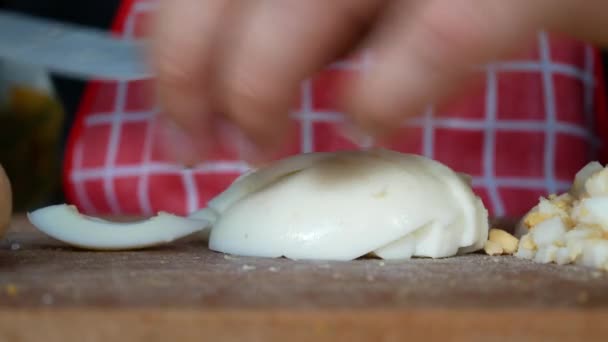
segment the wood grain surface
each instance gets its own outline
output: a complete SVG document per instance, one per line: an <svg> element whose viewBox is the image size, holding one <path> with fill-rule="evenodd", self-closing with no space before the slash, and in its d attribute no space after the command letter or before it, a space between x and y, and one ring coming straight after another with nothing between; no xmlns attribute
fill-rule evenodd
<svg viewBox="0 0 608 342"><path fill-rule="evenodd" d="M203 241L190 238L165 247L131 252L92 252L70 248L33 230L21 216L14 220L9 234L0 244L0 341L112 341L122 338L145 341L190 340L270 341L279 340L377 340L514 341L575 341L608 340L608 274L576 266L541 265L509 257L492 257L479 254L437 260L419 259L398 262L366 259L349 262L301 261L237 257L209 251Z"/></svg>

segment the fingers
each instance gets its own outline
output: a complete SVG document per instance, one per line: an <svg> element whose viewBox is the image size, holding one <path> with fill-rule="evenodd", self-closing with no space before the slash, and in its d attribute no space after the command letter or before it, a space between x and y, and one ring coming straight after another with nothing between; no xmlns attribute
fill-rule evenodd
<svg viewBox="0 0 608 342"><path fill-rule="evenodd" d="M212 0L182 0L178 2L166 0L161 2L155 27L154 64L157 70L160 100L166 112L184 132L195 138L192 144L214 149L219 145L242 145L252 157L257 147L263 151L274 149L288 131L288 111L299 91L301 82L350 47L384 1L374 0L342 0L330 2L318 0L309 1L289 0L282 1L266 0L252 2ZM182 156L194 146L185 146L180 137L167 143L182 142L178 152ZM172 131L164 136L176 136L176 127L165 126Z"/></svg>
<svg viewBox="0 0 608 342"><path fill-rule="evenodd" d="M288 112L300 89L301 82L350 47L371 20L382 1L372 0L345 0L333 1L313 0L309 1L293 0L262 0L250 3L246 14L240 18L239 28L232 40L223 48L221 73L216 81L219 90L222 112L248 136L252 141L263 149L275 147L288 131Z"/></svg>
<svg viewBox="0 0 608 342"><path fill-rule="evenodd" d="M209 70L213 63L214 54L212 53L223 19L228 11L230 1L218 0L162 0L159 4L153 26L152 63L156 70L158 91L163 110L177 126L162 128L172 132L171 136L176 136L179 127L184 135L196 138L190 139L183 138L166 141L170 144L174 143L181 154L191 150L196 146L201 150L211 148L213 136L211 110L207 96L209 92Z"/></svg>
<svg viewBox="0 0 608 342"><path fill-rule="evenodd" d="M360 126L377 136L395 129L405 117L422 113L427 104L436 103L457 89L468 76L473 66L487 62L507 53L543 25L554 25L556 18L551 10L554 0L502 0L431 0L427 1L387 0L340 0L332 1L268 0L246 1L212 0L162 0L155 31L154 62L157 69L160 98L167 112L182 129L198 139L216 139L224 132L231 132L229 139L242 133L243 138L263 150L275 148L287 132L289 108L299 92L300 82L356 45L370 26L376 25L368 45L373 52L372 65L347 87L344 98L348 111ZM380 21L375 20L378 12L385 14Z"/></svg>
<svg viewBox="0 0 608 342"><path fill-rule="evenodd" d="M568 0L557 0L551 4L554 9L549 26L550 29L557 31L565 32L572 36L582 39L594 44L606 47L608 46L608 29L606 25L606 13L608 13L608 2L604 0L570 1Z"/></svg>
<svg viewBox="0 0 608 342"><path fill-rule="evenodd" d="M399 1L394 9L390 10L370 43L373 54L372 66L354 82L347 91L346 103L356 122L374 135L387 134L400 125L405 117L421 114L426 106L444 97L457 88L470 74L471 66L487 62L504 53L535 30L540 19L540 5L538 10L527 1L521 0L508 1L496 0L454 0L450 1L432 0L418 5L411 14L412 8Z"/></svg>

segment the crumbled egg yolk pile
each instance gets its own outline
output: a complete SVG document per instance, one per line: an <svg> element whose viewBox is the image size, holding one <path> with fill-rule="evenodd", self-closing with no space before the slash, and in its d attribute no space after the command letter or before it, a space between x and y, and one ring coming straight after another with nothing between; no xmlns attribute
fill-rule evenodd
<svg viewBox="0 0 608 342"><path fill-rule="evenodd" d="M608 270L608 167L604 168L600 163L592 162L578 172L573 185L569 192L559 195L552 195L545 198L541 198L539 204L532 209L524 218L519 227L524 233L519 242L519 246L515 254L517 257L533 260L540 263L576 264Z"/></svg>

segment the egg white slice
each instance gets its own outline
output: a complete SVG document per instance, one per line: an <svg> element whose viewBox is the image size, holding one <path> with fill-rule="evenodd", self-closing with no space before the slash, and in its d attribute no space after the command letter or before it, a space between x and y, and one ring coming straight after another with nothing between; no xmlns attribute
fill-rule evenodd
<svg viewBox="0 0 608 342"><path fill-rule="evenodd" d="M165 244L209 228L211 224L208 220L182 217L163 212L159 212L157 216L137 222L112 222L101 219L80 214L75 206L62 204L50 206L33 211L26 216L35 227L51 237L76 247L98 250L114 250L137 249Z"/></svg>

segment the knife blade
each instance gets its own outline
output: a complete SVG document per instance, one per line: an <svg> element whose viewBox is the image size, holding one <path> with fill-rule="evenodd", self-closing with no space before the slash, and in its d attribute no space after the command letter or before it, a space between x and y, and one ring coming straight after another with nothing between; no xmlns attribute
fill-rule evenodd
<svg viewBox="0 0 608 342"><path fill-rule="evenodd" d="M0 58L44 68L52 72L81 79L119 80L135 80L149 78L153 76L145 61L144 54L146 43L141 40L121 38L113 35L108 32L87 27L34 17L6 11L0 11Z"/></svg>

